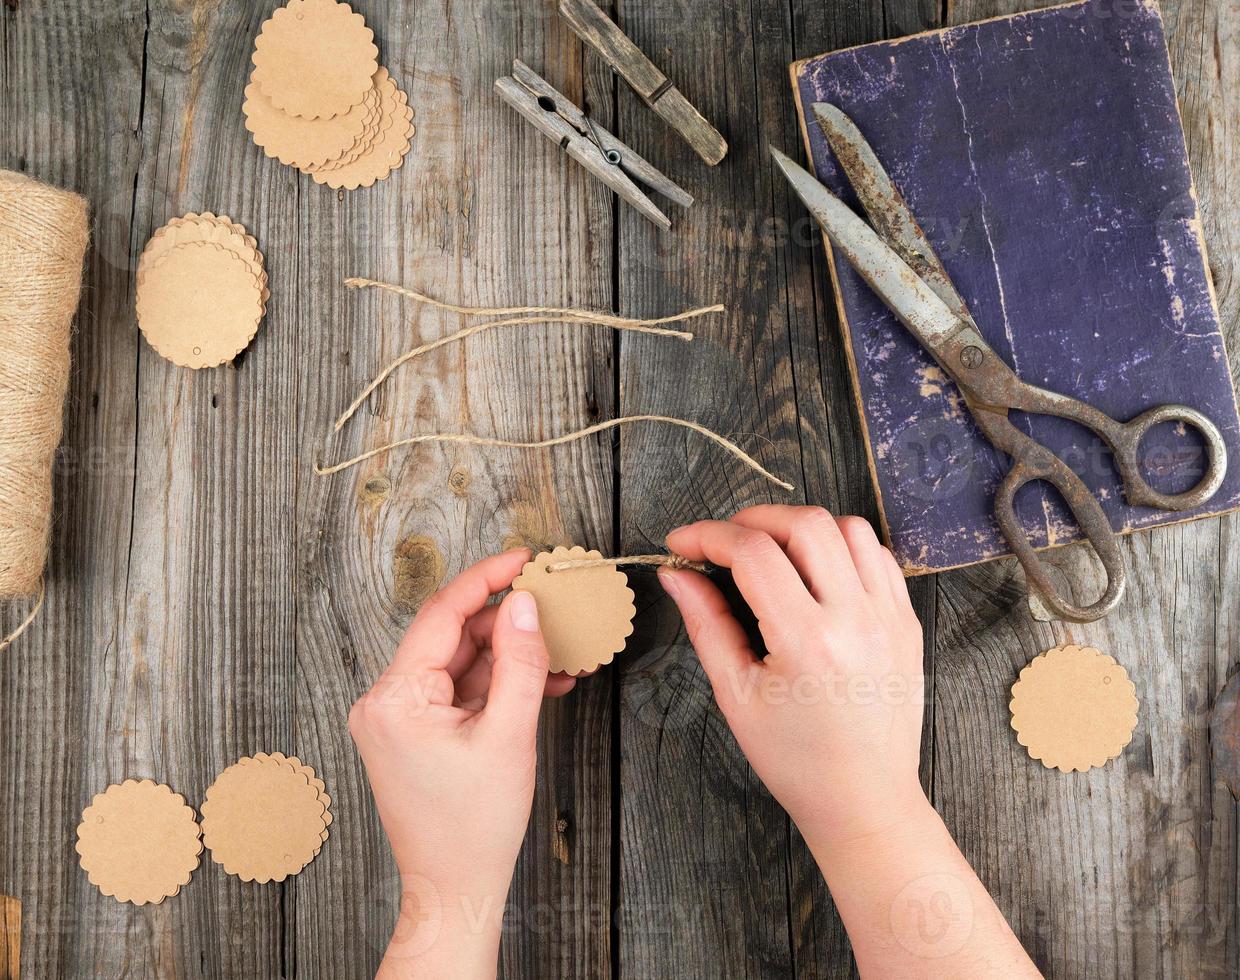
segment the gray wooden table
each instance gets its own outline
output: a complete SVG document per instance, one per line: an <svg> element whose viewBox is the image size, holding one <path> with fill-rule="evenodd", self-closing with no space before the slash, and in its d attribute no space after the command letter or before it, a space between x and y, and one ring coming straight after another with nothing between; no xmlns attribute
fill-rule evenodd
<svg viewBox="0 0 1240 980"><path fill-rule="evenodd" d="M764 151L769 142L800 154L786 65L832 48L1012 11L1008 1L621 0L614 15L730 140L730 156L712 171L582 48L547 0L359 1L386 63L412 97L419 134L402 171L374 188L340 196L263 157L247 139L240 110L251 45L272 0L6 0L0 12L0 164L85 193L94 205L94 237L76 336L47 606L35 629L0 660L0 890L23 900L26 976L364 977L374 970L393 920L400 890L344 718L383 666L412 609L443 577L506 545L582 542L615 554L654 550L672 526L785 496L688 435L640 426L545 453L420 446L327 480L311 464L432 428L536 439L629 412L685 415L727 433L802 488L795 498L873 517L874 506L823 257ZM1239 958L1236 806L1210 768L1207 713L1240 648L1236 519L1160 529L1123 540L1134 581L1120 610L1098 625L1066 628L1032 622L1011 561L914 581L930 678L922 770L934 802L1038 964L1054 976L1234 976ZM843 929L801 839L746 765L716 709L673 608L639 574L639 629L622 661L546 712L534 815L513 887L501 965L506 977L840 976L853 970ZM332 839L305 873L280 885L245 885L208 861L174 901L138 910L99 895L75 863L74 824L90 795L127 776L155 776L198 802L215 774L244 753L293 751L320 769L336 802ZM133 316L135 258L156 226L189 209L227 213L253 230L268 258L273 298L257 341L236 366L197 374L170 366L140 340ZM1162 6L1223 318L1240 355L1240 14L1234 0L1167 0ZM1128 666L1143 697L1141 726L1118 764L1069 779L1031 762L1008 731L1007 691L1021 665L1063 640L1095 643ZM342 287L346 274L400 281L470 304L574 304L644 317L719 300L729 309L691 346L564 325L478 337L403 370L340 437L329 435L331 419L387 358L460 322ZM665 238L602 190L491 94L518 55L698 196ZM1098 16L1124 16L1125 0L1104 0Z"/></svg>

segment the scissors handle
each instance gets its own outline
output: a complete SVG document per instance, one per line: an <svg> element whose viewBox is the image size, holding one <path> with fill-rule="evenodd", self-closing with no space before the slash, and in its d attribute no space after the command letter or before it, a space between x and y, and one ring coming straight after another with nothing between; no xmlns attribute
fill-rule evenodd
<svg viewBox="0 0 1240 980"><path fill-rule="evenodd" d="M1130 506L1148 506L1170 511L1188 510L1203 504L1217 492L1225 478L1228 462L1226 445L1220 431L1210 419L1198 410L1184 405L1168 404L1149 409L1127 422L1119 422L1090 405L1070 397L1023 383L1013 406L1028 411L1064 417L1088 427L1104 439L1111 448L1124 485L1125 498ZM1203 438L1207 456L1205 472L1195 486L1178 494L1162 493L1149 484L1142 472L1139 456L1140 442L1151 429L1162 422L1182 422L1197 430Z"/></svg>
<svg viewBox="0 0 1240 980"><path fill-rule="evenodd" d="M1103 435L1111 446L1124 482L1125 496L1131 506L1148 506L1173 511L1187 510L1203 504L1217 492L1224 480L1228 464L1226 444L1220 431L1210 419L1195 409L1183 405L1167 404L1147 410L1126 423L1111 422L1115 433ZM1143 475L1138 454L1141 440L1152 427L1163 422L1182 422L1197 430L1203 438L1207 456L1205 472L1195 486L1178 494L1162 493L1150 485Z"/></svg>
<svg viewBox="0 0 1240 980"><path fill-rule="evenodd" d="M1113 609L1122 596L1126 585L1126 567L1110 522L1097 500L1076 473L1053 453L1014 427L1004 416L978 412L978 419L991 443L1011 457L1013 464L995 494L995 516L1001 530L1023 568L1031 591L1036 591L1046 607L1060 620L1085 623L1098 619ZM1014 509L1014 496L1025 485L1043 480L1056 488L1103 565L1107 580L1104 592L1093 604L1082 606L1063 596L1050 579L1045 566L1024 531Z"/></svg>

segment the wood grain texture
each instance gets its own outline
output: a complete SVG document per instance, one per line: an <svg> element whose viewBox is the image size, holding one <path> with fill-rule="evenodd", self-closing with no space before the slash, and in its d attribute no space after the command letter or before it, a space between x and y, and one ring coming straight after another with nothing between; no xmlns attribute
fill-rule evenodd
<svg viewBox="0 0 1240 980"><path fill-rule="evenodd" d="M610 553L656 551L672 526L762 501L791 499L876 516L824 261L815 234L767 161L766 144L798 147L786 64L829 49L939 25L932 0L620 3L607 11L732 142L728 158L711 170L574 36L550 3L355 4L375 30L383 61L409 93L419 134L403 169L372 189L338 195L267 159L246 140L240 109L251 41L275 3L20 1L0 8L0 164L87 194L95 215L58 478L49 601L37 626L0 660L0 890L21 899L26 976L362 977L374 971L402 893L344 722L348 707L381 670L413 609L448 574L509 544L582 543ZM1065 630L1031 622L1015 567L1007 561L912 583L926 629L929 691L922 773L941 812L1041 966L1052 976L1230 976L1237 960L1236 806L1209 768L1208 709L1240 649L1240 535L1231 519L1157 530L1122 545L1135 577L1125 606L1103 623ZM640 625L628 656L546 712L533 819L513 887L500 969L508 977L848 976L852 958L820 876L786 817L760 786L721 719L673 610L648 574L635 570ZM197 802L215 774L241 754L293 751L322 772L336 803L332 839L305 873L279 886L243 885L207 861L175 901L138 910L99 896L76 865L72 831L89 796L123 776L155 776ZM141 342L132 317L133 267L147 236L170 216L200 208L226 212L252 229L267 257L274 296L256 342L236 367L192 375L166 364ZM1186 0L1163 6L1219 302L1236 368L1239 276L1240 29L1233 4ZM1069 638L1115 653L1136 681L1144 706L1135 744L1112 768L1078 777L1044 773L1009 736L1005 700L1018 669L1042 648ZM730 312L699 326L692 348L568 325L478 337L405 367L338 436L329 423L380 365L415 343L459 328L460 318L419 312L391 296L343 290L348 274L407 282L447 299L490 304L563 303L651 316L720 300ZM518 56L698 198L662 238L490 93ZM541 453L419 446L326 480L310 468L418 429L541 439L618 414L644 411L679 414L719 429L799 486L788 498L687 433L644 426ZM1009 11L996 0L947 5L951 23ZM1075 572L1084 559L1069 548L1056 559Z"/></svg>
<svg viewBox="0 0 1240 980"><path fill-rule="evenodd" d="M936 806L1039 965L1050 976L1231 976L1237 961L1236 900L1236 807L1209 767L1208 710L1237 656L1235 540L1235 515L1125 538L1122 546L1132 577L1129 596L1106 620L1086 626L1048 626L1030 621L1019 573L1011 562L938 576L934 726ZM1162 4L1179 99L1233 374L1238 364L1236 265L1240 236L1235 185L1235 134L1240 123L1240 79L1235 58L1237 23L1234 7L1188 2ZM1038 652L1058 642L1089 643L1118 657L1137 685L1142 710L1133 743L1116 765L1067 778L1047 772L1000 732L1007 724L1008 689L1022 666ZM1024 9L1027 4L953 3L952 24ZM1091 570L1091 561L1074 546L1059 560L1072 575ZM1088 16L1123 16L1122 5L1095 4Z"/></svg>
<svg viewBox="0 0 1240 980"><path fill-rule="evenodd" d="M19 900L9 895L0 895L0 980L19 980L21 967L21 904Z"/></svg>
<svg viewBox="0 0 1240 980"><path fill-rule="evenodd" d="M658 547L667 531L693 519L726 517L741 507L762 502L810 502L875 517L831 296L815 232L768 157L767 143L795 151L800 138L786 83L787 65L797 57L883 35L883 11L872 4L747 3L725 7L684 0L655 10L642 3L621 4L620 24L648 51L662 44L670 77L697 77L688 97L720 125L732 148L716 175L708 175L635 103L622 102L622 131L645 156L676 162L698 201L665 243L656 243L638 224L621 218L621 304L627 315L646 315L684 303L721 302L729 309L722 321L700 331L692 350L667 352L625 337L621 354L621 409L684 415L720 430L799 487L794 495L778 494L693 442L638 432L624 434L621 452L621 544L626 553ZM678 976L838 976L852 969L847 942L821 878L795 830L754 776L719 713L675 611L649 584L638 657L626 662L621 680L621 975L664 976L673 962ZM899 6L900 17L915 22L916 13Z"/></svg>
<svg viewBox="0 0 1240 980"><path fill-rule="evenodd" d="M535 437L612 415L612 338L591 328L555 327L448 351L401 374L339 438L327 439L331 419L380 364L421 337L457 329L458 318L423 316L391 299L347 293L341 282L351 272L414 283L450 300L611 307L611 201L491 97L490 86L520 48L569 93L583 86L575 39L550 11L500 4L483 19L467 4L395 14L383 3L357 5L377 32L384 60L410 94L420 135L403 170L374 188L340 196L267 159L247 141L239 111L251 44L271 4L158 3L4 10L5 164L85 192L96 207L95 241L76 344L66 452L105 462L62 472L52 598L39 632L4 664L4 885L26 898L30 928L25 956L39 975L362 976L377 965L402 894L345 726L348 707L381 670L414 608L441 577L509 544L585 541L612 549L611 449L595 444L529 455L429 451L386 459L356 474L320 481L312 462L418 425ZM338 816L328 847L301 876L278 886L254 887L226 876L208 860L176 902L150 910L121 906L90 889L72 857L73 826L89 795L128 775L154 775L198 802L214 774L241 755L269 748L298 753L327 779ZM274 294L257 341L233 369L180 372L140 343L132 315L132 262L153 228L188 209L227 212L255 233L267 258ZM610 896L609 678L602 677L548 714L535 816L513 895L518 918L535 905L557 910L562 892L605 910ZM591 919L566 913L509 932L503 952L507 974L530 975L553 944L564 975L595 972L609 960L606 912Z"/></svg>
<svg viewBox="0 0 1240 980"><path fill-rule="evenodd" d="M336 438L324 439L332 419L377 369L402 350L465 325L461 317L433 315L379 292L346 294L338 285L347 274L408 283L460 304L610 307L610 256L597 244L610 241L610 198L491 93L494 79L509 72L514 53L541 66L549 82L577 99L583 82L572 33L550 12L520 4L495 4L479 25L474 4L420 5L393 17L378 3L358 6L375 28L383 58L408 88L419 134L404 167L371 197L301 192L297 225L299 320L336 337L335 343L301 344L310 379L297 393L301 438L296 451L304 466L322 454L336 459L414 431L471 432L517 439L543 438L611 415L611 337L597 328L561 325L473 338L404 367ZM381 672L412 610L392 600L426 569L392 560L411 538L428 539L450 575L503 547L581 542L611 547L611 461L609 448L592 443L544 453L429 447L389 455L332 479L303 478L298 493L297 645L301 679L296 726L300 741L331 748L330 766L355 828L343 841L297 907L298 964L313 975L341 976L378 961L402 892L343 721L349 705ZM610 892L609 679L603 676L548 712L541 741L539 794L516 882L503 953L504 973L528 977L554 948L563 976L590 972L608 959L606 919L559 912L560 894L603 908Z"/></svg>

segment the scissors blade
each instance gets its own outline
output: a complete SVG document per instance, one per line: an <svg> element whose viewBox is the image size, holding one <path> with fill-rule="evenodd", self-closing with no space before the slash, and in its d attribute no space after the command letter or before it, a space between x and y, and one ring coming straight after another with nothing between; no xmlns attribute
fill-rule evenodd
<svg viewBox="0 0 1240 980"><path fill-rule="evenodd" d="M968 310L907 204L870 146L851 119L837 107L822 102L813 104L812 110L835 156L878 235L924 280L959 318L973 322Z"/></svg>
<svg viewBox="0 0 1240 980"><path fill-rule="evenodd" d="M962 319L870 226L829 191L813 176L777 149L771 146L772 156L797 194L835 246L883 301L918 339L945 367L952 376L957 376L945 363L951 340L963 327L971 327L971 323Z"/></svg>

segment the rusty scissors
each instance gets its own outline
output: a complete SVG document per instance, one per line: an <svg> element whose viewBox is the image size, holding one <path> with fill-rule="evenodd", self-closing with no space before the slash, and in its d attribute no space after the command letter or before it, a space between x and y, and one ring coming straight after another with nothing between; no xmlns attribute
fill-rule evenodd
<svg viewBox="0 0 1240 980"><path fill-rule="evenodd" d="M1179 512L1206 502L1221 486L1227 467L1226 447L1218 428L1201 412L1183 405L1166 404L1149 409L1127 422L1119 422L1084 402L1023 382L987 343L902 196L851 119L834 106L818 102L812 110L834 154L871 222L866 223L810 174L772 146L771 152L787 179L834 246L955 382L976 424L988 441L1011 459L1011 466L995 494L995 516L1000 529L1023 567L1030 590L1056 618L1085 623L1107 614L1121 598L1127 581L1123 558L1107 515L1084 482L1057 455L1013 425L1008 416L1011 409L1069 419L1088 428L1111 448L1128 504ZM1046 481L1061 494L1083 534L1099 556L1108 578L1104 592L1093 604L1082 606L1064 597L1052 583L1039 556L1022 529L1014 510L1014 496L1026 483ZM1197 485L1181 493L1165 494L1152 487L1141 473L1137 449L1142 438L1153 426L1165 422L1185 423L1202 433L1209 462Z"/></svg>

